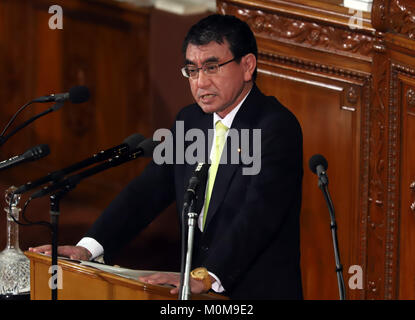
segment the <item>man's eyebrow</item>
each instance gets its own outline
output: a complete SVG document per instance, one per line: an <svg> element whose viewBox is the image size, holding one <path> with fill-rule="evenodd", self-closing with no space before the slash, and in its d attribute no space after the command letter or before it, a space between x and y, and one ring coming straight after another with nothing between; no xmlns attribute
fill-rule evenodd
<svg viewBox="0 0 415 320"><path fill-rule="evenodd" d="M206 59L201 63L203 64L213 62L219 62L219 58L214 56L212 57L210 57ZM197 65L196 63L188 59L185 59L185 64L188 65Z"/></svg>

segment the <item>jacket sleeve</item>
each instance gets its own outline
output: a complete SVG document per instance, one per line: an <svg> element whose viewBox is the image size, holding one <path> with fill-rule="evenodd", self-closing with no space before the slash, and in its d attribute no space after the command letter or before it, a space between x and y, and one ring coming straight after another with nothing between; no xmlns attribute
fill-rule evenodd
<svg viewBox="0 0 415 320"><path fill-rule="evenodd" d="M172 165L158 165L151 161L141 174L129 183L115 198L96 221L85 236L93 238L103 246L104 250L104 258L106 262L111 261L113 255L150 223L153 219L173 202L175 194L174 190L173 171Z"/></svg>

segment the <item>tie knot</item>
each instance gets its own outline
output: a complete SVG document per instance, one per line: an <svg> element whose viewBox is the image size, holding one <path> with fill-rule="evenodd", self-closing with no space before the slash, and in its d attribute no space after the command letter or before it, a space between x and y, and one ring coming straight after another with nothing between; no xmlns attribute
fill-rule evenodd
<svg viewBox="0 0 415 320"><path fill-rule="evenodd" d="M216 133L216 134L220 136L224 136L228 130L229 128L226 126L219 120L220 121L217 121L215 125Z"/></svg>

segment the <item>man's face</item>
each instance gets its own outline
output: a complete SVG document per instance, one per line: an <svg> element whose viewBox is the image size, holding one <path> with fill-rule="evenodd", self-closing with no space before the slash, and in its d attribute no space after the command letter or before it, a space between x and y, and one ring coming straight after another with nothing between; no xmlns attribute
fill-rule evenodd
<svg viewBox="0 0 415 320"><path fill-rule="evenodd" d="M251 77L252 79L252 71L247 66L245 60L246 56L242 58L240 63L233 61L220 67L218 73L207 75L200 69L197 78L189 78L190 85L192 94L195 100L205 113L218 113L222 118L232 110L242 99L252 86ZM220 64L228 61L234 58L231 52L227 40L222 45L213 41L205 45L200 46L189 44L186 51L186 65L191 65L199 68L206 63L216 62Z"/></svg>

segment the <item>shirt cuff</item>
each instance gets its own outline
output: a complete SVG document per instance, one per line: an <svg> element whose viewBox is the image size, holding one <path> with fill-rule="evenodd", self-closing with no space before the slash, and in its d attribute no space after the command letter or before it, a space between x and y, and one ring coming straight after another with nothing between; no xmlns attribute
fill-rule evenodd
<svg viewBox="0 0 415 320"><path fill-rule="evenodd" d="M212 283L212 290L218 293L221 293L225 291L225 290L220 281L216 275L210 272L208 272L210 276L212 276L215 280L216 281Z"/></svg>
<svg viewBox="0 0 415 320"><path fill-rule="evenodd" d="M90 258L90 260L93 260L98 257L104 254L104 249L95 239L88 237L83 237L77 244L77 246L81 246L85 248L92 254Z"/></svg>

